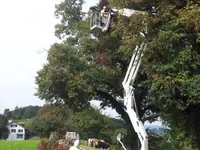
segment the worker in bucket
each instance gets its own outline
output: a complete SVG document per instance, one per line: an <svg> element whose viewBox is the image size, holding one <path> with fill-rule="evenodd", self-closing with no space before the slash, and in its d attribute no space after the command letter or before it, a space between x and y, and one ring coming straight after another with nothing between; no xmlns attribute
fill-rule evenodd
<svg viewBox="0 0 200 150"><path fill-rule="evenodd" d="M108 17L108 13L107 8L106 6L103 6L103 9L101 11L101 17L104 16L104 17Z"/></svg>
<svg viewBox="0 0 200 150"><path fill-rule="evenodd" d="M80 141L79 140L75 140L74 145L75 146L70 147L70 149L68 150L81 150L79 149Z"/></svg>
<svg viewBox="0 0 200 150"><path fill-rule="evenodd" d="M100 16L101 14L101 19L102 23L106 24L109 14L108 10L107 12L107 7L105 6L103 6L103 9L101 11Z"/></svg>

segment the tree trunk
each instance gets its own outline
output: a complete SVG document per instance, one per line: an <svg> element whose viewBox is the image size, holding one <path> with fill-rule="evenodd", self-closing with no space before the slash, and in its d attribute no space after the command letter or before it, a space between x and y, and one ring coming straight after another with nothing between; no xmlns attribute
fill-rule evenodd
<svg viewBox="0 0 200 150"><path fill-rule="evenodd" d="M194 133L196 136L196 143L199 150L200 148L200 109L197 105L193 110L194 120L192 123L194 123Z"/></svg>
<svg viewBox="0 0 200 150"><path fill-rule="evenodd" d="M117 113L121 115L122 119L124 119L127 124L131 124L130 118L129 117L126 111L125 110L123 105L115 99L109 94L103 91L96 90L98 96L99 96L107 100L108 100L112 107L113 108L115 109Z"/></svg>

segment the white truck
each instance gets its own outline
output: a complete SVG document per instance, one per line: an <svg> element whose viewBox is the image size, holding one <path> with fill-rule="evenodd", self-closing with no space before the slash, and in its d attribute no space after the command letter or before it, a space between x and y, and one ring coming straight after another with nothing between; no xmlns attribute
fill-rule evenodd
<svg viewBox="0 0 200 150"><path fill-rule="evenodd" d="M80 140L79 134L75 132L66 132L65 138L70 142L70 145L74 145L73 144L75 140Z"/></svg>

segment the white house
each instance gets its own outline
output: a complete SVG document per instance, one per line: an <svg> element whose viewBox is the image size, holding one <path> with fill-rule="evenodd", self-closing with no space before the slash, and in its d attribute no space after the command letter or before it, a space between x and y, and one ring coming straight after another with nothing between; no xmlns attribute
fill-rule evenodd
<svg viewBox="0 0 200 150"><path fill-rule="evenodd" d="M9 121L7 127L10 133L7 140L24 140L25 138L25 129L22 124L15 121Z"/></svg>

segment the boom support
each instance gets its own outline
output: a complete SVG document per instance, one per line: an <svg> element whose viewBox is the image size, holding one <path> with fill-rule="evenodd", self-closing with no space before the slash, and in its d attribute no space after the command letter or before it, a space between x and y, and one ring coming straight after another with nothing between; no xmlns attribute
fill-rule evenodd
<svg viewBox="0 0 200 150"><path fill-rule="evenodd" d="M124 92L124 104L126 107L127 114L129 115L131 121L135 131L137 134L139 138L141 145L141 150L148 150L148 136L145 130L144 126L139 117L136 104L134 93L133 83L134 83L141 61L142 56L144 51L146 47L146 45L143 41L138 47L137 45L134 51L125 77L125 78L122 84L123 84Z"/></svg>
<svg viewBox="0 0 200 150"><path fill-rule="evenodd" d="M135 131L138 135L141 145L141 150L148 150L148 136L145 130L144 126L139 117L135 100L134 94L134 90L133 86L141 61L142 56L144 51L145 51L146 45L143 41L140 45L136 46L135 50L134 51L124 80L122 84L124 89L124 104L126 107L127 114L129 115L131 121ZM107 18L105 22L104 20L104 24L102 19L104 19L100 16L100 12L94 8L91 7L90 23L90 30L94 32L102 32L107 31L110 25L111 21L111 14L110 12ZM138 13L143 13L145 12L135 10L127 9L125 8L121 10L113 9L114 12L118 12L120 14L124 16L129 17L133 14ZM143 33L141 33L141 37L145 37ZM123 144L122 145L124 148Z"/></svg>

